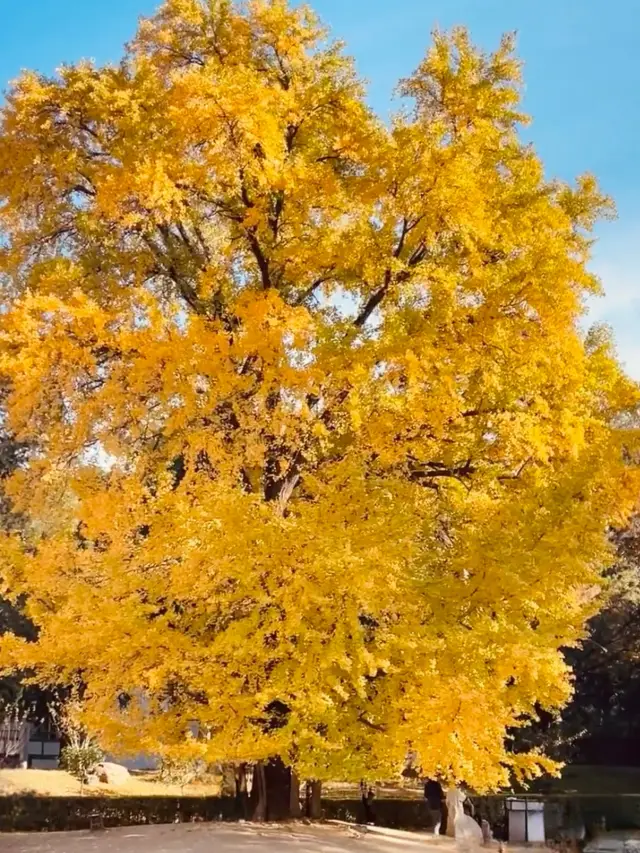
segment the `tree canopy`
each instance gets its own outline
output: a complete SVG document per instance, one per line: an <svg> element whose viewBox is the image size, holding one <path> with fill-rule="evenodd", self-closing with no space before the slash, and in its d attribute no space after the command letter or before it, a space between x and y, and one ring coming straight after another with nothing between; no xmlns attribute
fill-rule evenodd
<svg viewBox="0 0 640 853"><path fill-rule="evenodd" d="M623 524L639 487L628 415L638 406L638 388L621 373L606 333L580 331L585 299L600 287L588 268L592 225L611 208L589 175L572 186L546 179L540 158L520 137L520 68L510 36L490 55L476 49L463 29L437 34L421 65L399 88L406 107L387 125L372 113L351 61L308 11L279 0L167 0L154 18L144 21L119 66L67 65L53 79L25 72L8 94L0 128L1 276L0 363L5 423L30 452L6 487L25 524L2 540L1 569L6 594L25 597L25 613L38 629L37 642L6 636L0 645L2 666L31 669L42 684L83 682L87 722L111 751L198 752L211 759L255 760L279 754L305 777L346 779L399 772L410 748L418 754L424 771L486 789L546 766L543 757L513 752L506 732L567 701L572 685L560 648L576 644L595 609L601 568L608 561L607 524ZM206 737L185 736L192 720Z"/></svg>

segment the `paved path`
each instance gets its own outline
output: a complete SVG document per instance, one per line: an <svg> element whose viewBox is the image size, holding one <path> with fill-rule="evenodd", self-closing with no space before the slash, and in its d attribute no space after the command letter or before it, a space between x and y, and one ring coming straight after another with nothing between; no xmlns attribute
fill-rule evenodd
<svg viewBox="0 0 640 853"><path fill-rule="evenodd" d="M454 844L447 839L437 839L430 835L379 830L361 830L355 827L321 825L263 826L248 824L184 824L140 827L125 827L94 832L0 834L0 853L454 853Z"/></svg>
<svg viewBox="0 0 640 853"><path fill-rule="evenodd" d="M640 853L640 833L636 830L630 830L625 832L613 832L605 833L591 841L585 847L585 853Z"/></svg>

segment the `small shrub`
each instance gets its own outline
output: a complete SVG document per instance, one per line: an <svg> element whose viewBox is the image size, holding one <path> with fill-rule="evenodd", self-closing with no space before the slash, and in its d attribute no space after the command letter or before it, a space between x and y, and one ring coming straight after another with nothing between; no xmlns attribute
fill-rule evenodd
<svg viewBox="0 0 640 853"><path fill-rule="evenodd" d="M104 755L95 738L88 730L83 719L83 706L77 687L62 705L51 712L59 731L63 736L66 743L61 752L59 765L77 779L83 787L88 782L88 777L94 773L98 764L103 760Z"/></svg>
<svg viewBox="0 0 640 853"><path fill-rule="evenodd" d="M186 759L164 758L160 761L159 774L159 778L163 783L177 785L183 787L201 778L205 769L205 765L201 760L195 759Z"/></svg>
<svg viewBox="0 0 640 853"><path fill-rule="evenodd" d="M61 750L60 766L83 784L87 781L88 777L94 773L97 766L103 758L103 752L95 742L89 736L75 738Z"/></svg>

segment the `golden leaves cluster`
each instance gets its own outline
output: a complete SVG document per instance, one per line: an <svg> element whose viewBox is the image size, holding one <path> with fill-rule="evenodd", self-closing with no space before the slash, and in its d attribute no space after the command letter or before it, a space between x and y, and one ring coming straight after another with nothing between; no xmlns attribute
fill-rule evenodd
<svg viewBox="0 0 640 853"><path fill-rule="evenodd" d="M40 629L37 643L2 639L3 665L31 669L42 682L83 681L87 718L111 749L251 760L278 753L314 778L352 778L396 772L413 748L426 771L487 789L547 766L543 757L513 755L505 738L542 708L557 709L571 692L560 648L579 642L608 553L605 528L630 512L637 489L632 422L639 391L620 371L606 335L579 330L586 296L599 289L588 267L592 225L609 207L590 176L571 187L546 181L537 155L519 139L519 69L509 37L489 56L475 49L464 30L438 35L418 70L400 86L410 106L387 127L368 108L351 62L308 12L277 0L252 0L240 9L227 0L168 0L154 18L144 22L119 67L70 66L51 79L26 73L8 95L0 132L0 269L5 295L0 327L4 427L34 450L6 487L25 524L2 544L2 580ZM194 720L203 737L184 739Z"/></svg>

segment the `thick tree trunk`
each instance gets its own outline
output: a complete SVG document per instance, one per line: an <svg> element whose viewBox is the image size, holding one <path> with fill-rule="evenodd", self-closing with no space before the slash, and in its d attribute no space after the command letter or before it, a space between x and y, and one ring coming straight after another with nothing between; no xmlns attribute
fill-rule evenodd
<svg viewBox="0 0 640 853"><path fill-rule="evenodd" d="M455 812L449 808L448 802L446 803L443 811L443 819L445 822L445 835L454 839L455 835Z"/></svg>
<svg viewBox="0 0 640 853"><path fill-rule="evenodd" d="M235 771L235 779L236 789L235 793L237 814L247 821L250 815L249 808L249 797L248 780L247 776L250 771L247 764L243 763L236 766Z"/></svg>
<svg viewBox="0 0 640 853"><path fill-rule="evenodd" d="M299 816L299 785L296 775L278 757L267 762L259 762L255 767L253 779L253 785L249 801L250 805L249 811L254 821L281 821L291 819Z"/></svg>
<svg viewBox="0 0 640 853"><path fill-rule="evenodd" d="M222 777L221 784L221 796L235 799L236 807L236 813L239 818L249 819L251 815L249 803L249 794L250 786L248 782L251 772L251 766L246 763L224 763L220 768Z"/></svg>
<svg viewBox="0 0 640 853"><path fill-rule="evenodd" d="M265 776L265 766L263 762L258 762L254 769L253 784L250 803L252 821L263 822L267 820L267 794Z"/></svg>
<svg viewBox="0 0 640 853"><path fill-rule="evenodd" d="M291 769L285 766L279 758L274 758L265 765L265 773L267 808L267 820L272 821L288 820L291 816Z"/></svg>
<svg viewBox="0 0 640 853"><path fill-rule="evenodd" d="M321 797L322 793L322 783L317 780L311 780L307 782L306 791L306 816L312 820L320 820L322 817Z"/></svg>
<svg viewBox="0 0 640 853"><path fill-rule="evenodd" d="M222 777L221 784L221 795L225 797L236 797L236 772L235 765L230 763L221 764L221 773Z"/></svg>
<svg viewBox="0 0 640 853"><path fill-rule="evenodd" d="M300 803L300 783L297 774L292 770L290 773L290 817L296 819L300 818L302 814Z"/></svg>

